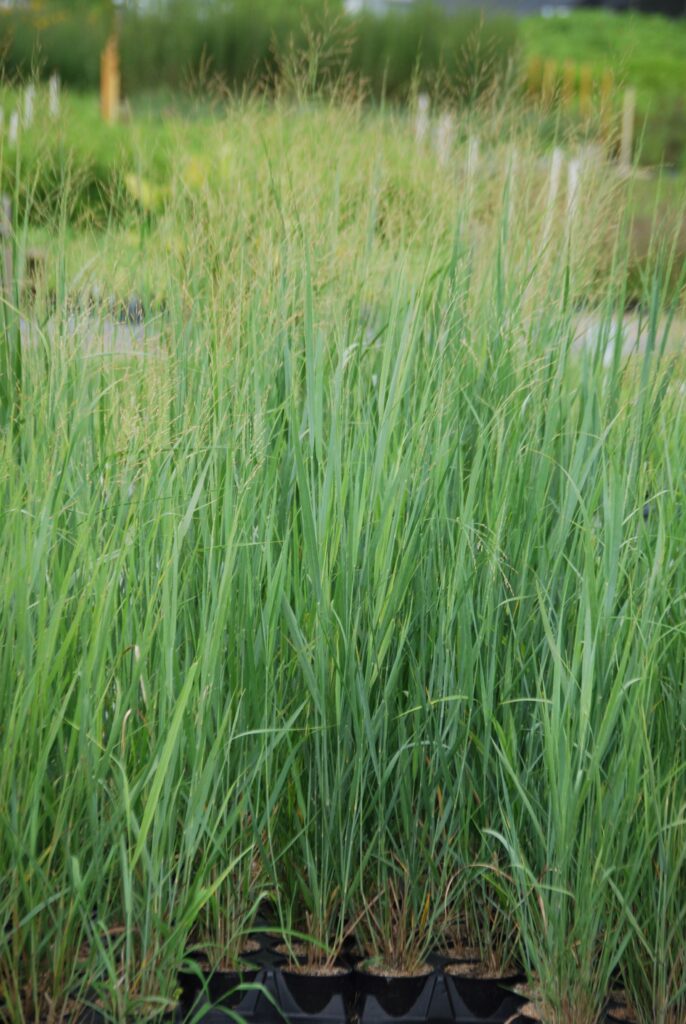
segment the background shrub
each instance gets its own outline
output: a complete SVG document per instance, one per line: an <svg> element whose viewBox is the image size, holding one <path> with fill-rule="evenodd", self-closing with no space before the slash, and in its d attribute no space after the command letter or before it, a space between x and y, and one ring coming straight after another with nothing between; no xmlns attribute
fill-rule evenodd
<svg viewBox="0 0 686 1024"><path fill-rule="evenodd" d="M147 12L128 10L119 17L123 84L128 94L162 86L181 88L200 73L210 73L234 89L272 81L287 54L306 52L314 36L331 40L327 45L329 57L320 74L347 68L366 82L374 97L406 98L416 76L428 88L439 79L446 85L469 91L482 86L503 70L514 53L517 26L508 15L484 19L477 12L450 16L429 2L407 12L378 17L368 14L345 18L338 2L323 6L310 0L288 6L274 0L240 0L229 8L217 5L199 10L197 5L178 0L162 8ZM5 72L11 76L58 71L66 84L83 89L98 86L99 55L112 23L102 10L75 10L39 15L29 12L2 12L0 26Z"/></svg>

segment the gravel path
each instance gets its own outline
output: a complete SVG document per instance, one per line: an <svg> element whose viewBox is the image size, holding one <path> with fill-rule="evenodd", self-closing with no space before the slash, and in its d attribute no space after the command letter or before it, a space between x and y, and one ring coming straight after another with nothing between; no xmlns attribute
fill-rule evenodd
<svg viewBox="0 0 686 1024"><path fill-rule="evenodd" d="M137 322L119 320L109 315L103 317L82 314L70 316L59 335L65 342L80 342L86 355L95 357L101 355L121 355L147 357L164 355L161 319ZM645 352L649 326L647 320L631 313L623 318L621 325L622 358ZM584 313L577 317L573 349L577 351L594 348L602 340L603 321L598 314ZM675 318L671 326L669 345L670 350L686 349L686 318ZM614 317L607 338L603 360L605 366L610 366L614 357L615 346L620 342L620 328L618 319ZM27 347L36 345L42 340L39 326L22 318L21 323L22 344ZM57 322L51 319L44 330L44 337L51 342L57 334ZM660 327L660 336L666 325L664 320Z"/></svg>
<svg viewBox="0 0 686 1024"><path fill-rule="evenodd" d="M85 355L92 356L104 355L157 356L162 355L160 322L138 322L120 321L108 315L102 318L86 315L74 315L69 317L60 330L60 339L65 342L81 343ZM39 344L41 340L54 341L58 329L57 320L49 320L41 338L41 330L38 325L22 318L21 323L22 346L30 347Z"/></svg>

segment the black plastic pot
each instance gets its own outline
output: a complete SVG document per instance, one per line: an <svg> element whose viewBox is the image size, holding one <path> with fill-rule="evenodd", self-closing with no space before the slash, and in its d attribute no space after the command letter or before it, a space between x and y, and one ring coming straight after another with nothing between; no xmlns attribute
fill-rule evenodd
<svg viewBox="0 0 686 1024"><path fill-rule="evenodd" d="M414 976L385 976L357 968L354 973L357 991L361 999L366 1001L369 996L373 997L385 1013L392 1017L400 1018L409 1014L422 995L433 971Z"/></svg>
<svg viewBox="0 0 686 1024"><path fill-rule="evenodd" d="M246 995L246 989L242 987L251 983L257 978L258 970L246 966L246 970L228 972L218 971L210 973L203 970L197 971L187 970L179 972L178 978L181 989L181 1005L185 1012L200 1002L223 1009L234 1009Z"/></svg>
<svg viewBox="0 0 686 1024"><path fill-rule="evenodd" d="M290 993L305 1014L321 1014L335 997L341 998L347 1014L352 1014L355 1001L355 984L352 969L341 968L333 968L330 973L313 973L305 966L297 969L286 967L282 969L282 976Z"/></svg>
<svg viewBox="0 0 686 1024"><path fill-rule="evenodd" d="M417 979L418 983L424 982L418 997L408 1009L395 1005L394 1010L403 1009L402 1013L389 1013L376 996L370 995L363 1001L359 1014L360 1024L390 1024L402 1020L403 1024L503 1024L514 1017L519 1007L524 1004L524 999L499 992L498 1006L493 1014L480 1012L491 1007L468 1007L449 978L441 971L434 971L423 979ZM389 979L389 985L393 985L398 979Z"/></svg>
<svg viewBox="0 0 686 1024"><path fill-rule="evenodd" d="M446 975L448 990L452 987L475 1020L489 1020L497 1016L505 1019L515 1013L522 1004L521 998L506 990L523 979L516 975L495 979L463 976L452 974L447 970Z"/></svg>
<svg viewBox="0 0 686 1024"><path fill-rule="evenodd" d="M364 971L351 971L331 976L311 975L297 969L289 972L267 967L257 973L255 984L243 991L237 991L238 986L251 980L247 974L201 977L188 971L183 979L185 992L177 1020L181 1024L226 1024L229 1011L249 1024L348 1024L355 1020L362 1024L447 1024L501 1024L513 1017L526 1000L501 989L497 982L478 979L465 979L473 982L469 1007L459 991L454 979L439 970L415 977L383 977ZM527 1024L525 1018L518 1019L516 1024Z"/></svg>

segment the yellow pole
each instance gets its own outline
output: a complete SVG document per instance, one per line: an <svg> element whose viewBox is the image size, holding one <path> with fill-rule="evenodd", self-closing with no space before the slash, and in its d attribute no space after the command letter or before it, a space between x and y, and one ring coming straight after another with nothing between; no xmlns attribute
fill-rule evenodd
<svg viewBox="0 0 686 1024"><path fill-rule="evenodd" d="M101 114L104 121L110 123L114 122L118 119L120 98L120 82L119 57L116 37L114 35L109 38L101 56Z"/></svg>
<svg viewBox="0 0 686 1024"><path fill-rule="evenodd" d="M637 95L635 88L628 88L625 93L624 98L622 120L622 129L620 153L620 165L623 170L629 171L632 165Z"/></svg>
<svg viewBox="0 0 686 1024"><path fill-rule="evenodd" d="M110 67L110 59L109 40L101 54L100 63L100 98L101 116L103 120L109 121L109 89Z"/></svg>

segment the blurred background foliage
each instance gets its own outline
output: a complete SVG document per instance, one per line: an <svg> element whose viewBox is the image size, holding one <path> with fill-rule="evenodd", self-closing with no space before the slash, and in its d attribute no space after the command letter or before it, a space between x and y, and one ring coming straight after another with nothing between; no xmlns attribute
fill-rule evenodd
<svg viewBox="0 0 686 1024"><path fill-rule="evenodd" d="M108 0L91 3L75 0L70 5L46 0L34 7L0 12L0 34L6 75L24 75L39 66L45 74L57 69L66 85L84 89L97 87L100 49L115 24L120 36L123 84L129 94L160 87L184 88L200 74L212 76L232 88L272 85L284 61L294 54L317 51L318 76L325 78L345 70L366 82L374 97L406 98L414 82L428 88L440 77L471 91L501 73L514 56L517 34L514 18L498 15L485 18L477 11L451 16L430 3L421 3L407 13L395 12L381 18L367 14L344 16L341 0L302 0L286 3L281 0L237 0L229 5L218 0L201 3L173 0L166 3L113 6Z"/></svg>
<svg viewBox="0 0 686 1024"><path fill-rule="evenodd" d="M603 69L612 68L616 82L615 109L620 112L623 81L638 87L640 160L646 164L683 168L686 154L686 59L686 22L642 15L618 16L606 11L580 11L567 18L524 17L474 12L449 15L431 3L419 3L405 13L345 15L341 0L197 0L163 0L115 5L109 0L41 0L27 7L0 10L0 50L3 76L0 101L5 120L21 105L21 83L58 72L64 85L64 116L58 124L42 122L48 95L37 103L38 123L22 134L20 159L3 160L1 187L13 194L19 211L29 206L51 218L58 214L68 194L74 208L66 211L69 222L124 216L129 195L126 181L135 173L155 190L168 182L175 153L173 121L192 121L193 153L202 158L207 120L222 108L213 101L232 94L310 89L312 96L329 82L357 96L361 84L371 103L390 102L402 107L419 88L434 94L434 110L485 101L503 80L515 99L526 94L529 62L535 56L555 59L561 76L565 60L590 64L597 87ZM109 33L117 29L126 108L120 125L102 124L94 94L98 86L100 53ZM561 136L587 131L576 112L552 107L542 118L535 96L520 106L520 117L532 116L539 131L546 130L550 146ZM651 188L644 204L674 207L670 182Z"/></svg>
<svg viewBox="0 0 686 1024"><path fill-rule="evenodd" d="M0 9L0 54L5 81L11 82L58 71L65 86L85 91L98 88L100 52L110 32L119 32L124 93L131 100L163 90L185 95L209 84L236 92L260 90L271 91L303 72L313 90L344 79L363 86L370 100L404 102L420 87L444 102L472 100L504 77L511 88L515 71L522 84L531 58L554 59L561 70L565 62L590 65L597 80L610 69L619 87L625 82L637 87L643 163L683 165L686 143L686 20L638 14L620 15L608 10L578 10L569 17L544 18L539 15L518 18L489 8L448 14L431 0L420 0L409 9L378 16L368 13L345 15L342 0L115 0L36 0L28 5Z"/></svg>

